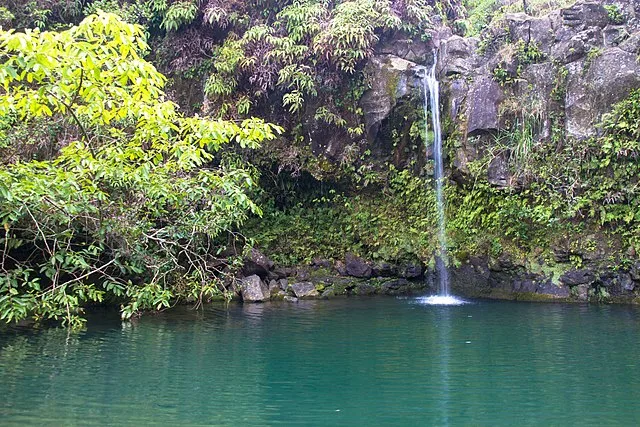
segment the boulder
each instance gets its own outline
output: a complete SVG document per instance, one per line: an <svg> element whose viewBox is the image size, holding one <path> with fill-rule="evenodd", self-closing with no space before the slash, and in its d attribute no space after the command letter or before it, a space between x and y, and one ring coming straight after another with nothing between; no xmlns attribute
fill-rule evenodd
<svg viewBox="0 0 640 427"><path fill-rule="evenodd" d="M372 274L372 269L370 265L365 261L361 258L354 255L355 254L348 253L345 258L345 265L347 274L354 277L366 278L370 278Z"/></svg>
<svg viewBox="0 0 640 427"><path fill-rule="evenodd" d="M256 248L252 248L248 256L244 260L244 264L242 270L242 274L245 276L257 275L263 278L267 276L269 272L273 267L273 262L267 257L258 250Z"/></svg>
<svg viewBox="0 0 640 427"><path fill-rule="evenodd" d="M254 274L248 277L241 279L240 288L240 294L244 302L261 302L269 299L270 295L268 286L261 280L259 276Z"/></svg>
<svg viewBox="0 0 640 427"><path fill-rule="evenodd" d="M538 288L538 286L535 280L524 278L526 279L518 279L514 280L513 285L513 290L516 292L531 293L535 293Z"/></svg>
<svg viewBox="0 0 640 427"><path fill-rule="evenodd" d="M294 294L298 298L313 298L319 296L318 292L312 282L299 282L289 285Z"/></svg>
<svg viewBox="0 0 640 427"><path fill-rule="evenodd" d="M343 276L347 275L347 270L344 262L343 262L339 260L334 263L334 268L338 274L343 275Z"/></svg>

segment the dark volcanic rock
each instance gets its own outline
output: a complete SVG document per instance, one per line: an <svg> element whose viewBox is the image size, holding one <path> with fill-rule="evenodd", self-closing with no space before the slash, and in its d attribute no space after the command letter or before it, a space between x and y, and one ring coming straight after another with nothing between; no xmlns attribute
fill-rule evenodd
<svg viewBox="0 0 640 427"><path fill-rule="evenodd" d="M595 274L592 270L588 269L579 269L577 270L571 270L567 272L560 277L560 282L564 284L569 286L573 286L593 283L595 280Z"/></svg>
<svg viewBox="0 0 640 427"><path fill-rule="evenodd" d="M372 268L367 262L360 258L355 255L348 253L345 258L346 273L351 276L363 278L367 278L371 277L372 273Z"/></svg>
<svg viewBox="0 0 640 427"><path fill-rule="evenodd" d="M399 276L408 279L417 278L423 275L424 269L421 264L416 262L417 263L409 263L405 264L400 267L398 272Z"/></svg>
<svg viewBox="0 0 640 427"><path fill-rule="evenodd" d="M565 286L558 286L549 281L538 284L536 292L540 294L549 295L556 297L563 298L568 298L570 295L570 289Z"/></svg>
<svg viewBox="0 0 640 427"><path fill-rule="evenodd" d="M248 302L259 302L264 301L269 299L270 295L268 286L262 281L258 275L252 275L241 280L240 289L240 293L243 301Z"/></svg>
<svg viewBox="0 0 640 427"><path fill-rule="evenodd" d="M409 280L403 279L393 279L384 282L381 286L381 293L386 294L396 294L402 292L402 288L407 288L410 284Z"/></svg>
<svg viewBox="0 0 640 427"><path fill-rule="evenodd" d="M397 266L387 262L378 262L373 265L372 270L372 276L392 276L397 274L398 267Z"/></svg>

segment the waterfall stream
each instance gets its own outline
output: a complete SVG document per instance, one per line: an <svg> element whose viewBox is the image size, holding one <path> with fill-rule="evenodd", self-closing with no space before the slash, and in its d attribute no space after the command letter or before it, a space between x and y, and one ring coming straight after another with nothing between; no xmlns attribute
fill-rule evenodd
<svg viewBox="0 0 640 427"><path fill-rule="evenodd" d="M435 182L439 252L436 257L436 277L438 284L438 292L437 296L428 297L423 301L429 304L444 305L456 305L464 302L450 296L448 267L448 259L446 243L446 223L443 191L444 171L442 149L442 138L440 116L439 93L439 82L436 77L437 53L434 52L433 64L424 74L422 79L424 110L425 134L425 143L428 143L428 136L429 126L428 113L431 112L431 123L433 135L434 178Z"/></svg>

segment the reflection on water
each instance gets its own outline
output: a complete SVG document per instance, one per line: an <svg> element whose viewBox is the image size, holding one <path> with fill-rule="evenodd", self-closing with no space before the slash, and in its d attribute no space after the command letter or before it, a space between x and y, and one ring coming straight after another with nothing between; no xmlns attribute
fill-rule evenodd
<svg viewBox="0 0 640 427"><path fill-rule="evenodd" d="M73 336L58 328L35 331L15 329L0 331L0 423L4 425L102 425L106 424L259 425L282 423L301 425L515 425L579 424L584 425L633 425L640 415L637 355L640 350L639 313L636 307L478 302L457 306L422 305L411 299L364 298L333 301L302 301L298 304L217 305L198 311L181 308L122 325L116 315L92 319L86 332Z"/></svg>

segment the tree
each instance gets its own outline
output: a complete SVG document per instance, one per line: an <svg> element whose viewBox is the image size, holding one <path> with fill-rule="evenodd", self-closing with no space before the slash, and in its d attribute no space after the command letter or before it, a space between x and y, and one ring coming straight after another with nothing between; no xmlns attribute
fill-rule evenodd
<svg viewBox="0 0 640 427"><path fill-rule="evenodd" d="M261 213L247 194L255 186L253 174L221 149L232 142L251 149L280 132L278 127L254 118L238 123L180 115L175 104L164 99L164 77L142 57L148 48L141 27L124 23L116 15L102 12L88 17L79 24L63 32L0 31L0 121L9 133L13 125L49 117L65 120L68 139L53 159L15 163L0 168L0 221L5 235L0 239L0 318L8 322L29 318L61 320L70 327L82 326L83 305L93 302L121 301L123 319L146 309L160 309L181 298L200 302L220 292L232 272L232 261L219 256L225 248L225 237L251 213Z"/></svg>

